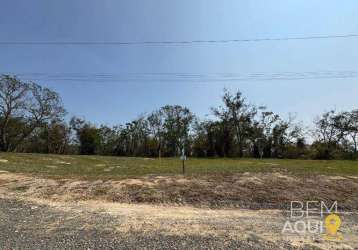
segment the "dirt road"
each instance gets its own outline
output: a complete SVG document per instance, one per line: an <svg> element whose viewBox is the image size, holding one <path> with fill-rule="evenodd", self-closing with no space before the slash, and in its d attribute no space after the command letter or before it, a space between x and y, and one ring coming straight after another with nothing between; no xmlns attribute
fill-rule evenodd
<svg viewBox="0 0 358 250"><path fill-rule="evenodd" d="M279 210L215 210L186 207L179 207L144 205L130 205L93 201L86 201L75 203L53 202L46 200L1 195L0 204L0 249L354 249L358 244L358 214L346 215L344 219L345 225L342 229L344 240L340 242L328 242L317 236L281 235L282 225L286 219L284 212Z"/></svg>
<svg viewBox="0 0 358 250"><path fill-rule="evenodd" d="M183 235L177 234L164 234L160 229L155 226L152 228L146 224L148 218L140 217L135 218L131 216L131 209L122 208L125 214L118 214L114 215L91 209L85 209L80 205L74 205L61 209L37 203L20 201L9 199L0 199L0 217L0 248L3 249L186 249L193 248L212 249L229 248L260 249L267 243L259 242L256 238L254 242L249 242L224 238L198 235L183 231ZM127 223L128 220L138 220L137 228L130 228L133 222ZM275 244L268 244L267 249L275 249ZM142 230L139 230L138 226L143 226Z"/></svg>

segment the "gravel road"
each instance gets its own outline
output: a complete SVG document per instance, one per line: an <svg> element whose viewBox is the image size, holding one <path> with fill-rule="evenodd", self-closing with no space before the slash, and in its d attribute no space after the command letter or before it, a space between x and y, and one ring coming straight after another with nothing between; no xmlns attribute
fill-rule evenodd
<svg viewBox="0 0 358 250"><path fill-rule="evenodd" d="M288 240L269 240L258 233L247 233L250 228L255 232L275 231L276 226L280 227L283 218L270 211L266 212L242 211L192 210L192 208L175 208L161 209L142 206L137 206L110 204L108 209L104 207L98 210L95 202L63 204L62 208L52 205L14 197L1 197L0 202L0 249L265 249L355 249L351 247L342 248L337 245L322 248L314 247L314 244L294 244ZM223 231L225 234L211 234L212 230ZM233 229L237 238L230 235ZM275 221L275 225L267 221ZM195 228L203 234L195 232ZM136 223L141 226L135 228Z"/></svg>
<svg viewBox="0 0 358 250"><path fill-rule="evenodd" d="M72 211L61 211L45 205L41 205L12 199L0 199L0 249L283 249L277 245L257 239L235 240L223 237L204 236L194 236L189 234L185 236L169 235L148 231L139 233L135 232L123 233L115 232L116 223L124 223L124 218L116 216L114 219L111 215L98 212L82 212L78 215L74 215ZM294 248L287 246L287 248Z"/></svg>

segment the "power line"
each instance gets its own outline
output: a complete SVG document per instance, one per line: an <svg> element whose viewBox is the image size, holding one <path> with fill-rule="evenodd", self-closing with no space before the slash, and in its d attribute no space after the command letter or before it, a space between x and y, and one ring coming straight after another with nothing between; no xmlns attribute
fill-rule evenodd
<svg viewBox="0 0 358 250"><path fill-rule="evenodd" d="M84 73L38 73L0 72L0 74L17 75L20 79L30 81L50 81L93 82L99 83L118 82L197 82L201 83L210 82L224 82L247 81L272 81L276 80L280 81L285 80L298 80L333 79L358 78L358 71L309 71L307 72L280 72L276 73L264 72L260 72L244 74L232 73L214 73L210 74L206 73L119 73L121 74L105 73L88 74Z"/></svg>
<svg viewBox="0 0 358 250"><path fill-rule="evenodd" d="M234 43L257 42L278 41L301 40L331 39L344 38L354 38L358 37L358 34L346 34L342 35L324 35L306 36L288 37L266 38L241 39L213 40L198 40L166 41L0 41L0 45L19 46L33 45L36 46L59 46L63 45L84 46L113 46L136 45L175 45L198 44L205 44L228 43Z"/></svg>

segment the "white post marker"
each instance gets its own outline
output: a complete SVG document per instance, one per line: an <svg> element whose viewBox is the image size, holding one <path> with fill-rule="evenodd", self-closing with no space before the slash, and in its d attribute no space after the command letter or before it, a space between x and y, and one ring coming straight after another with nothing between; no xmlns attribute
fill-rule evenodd
<svg viewBox="0 0 358 250"><path fill-rule="evenodd" d="M182 149L182 154L180 158L182 161L182 172L184 176L185 173L185 160L187 159L185 153L184 146Z"/></svg>

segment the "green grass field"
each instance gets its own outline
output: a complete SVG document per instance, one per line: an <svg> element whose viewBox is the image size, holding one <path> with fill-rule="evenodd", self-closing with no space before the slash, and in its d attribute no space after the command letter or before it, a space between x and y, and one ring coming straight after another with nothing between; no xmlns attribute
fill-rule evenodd
<svg viewBox="0 0 358 250"><path fill-rule="evenodd" d="M73 178L94 179L98 178L111 179L121 179L126 177L130 177L150 175L166 175L181 174L182 168L180 158L164 158L160 159L146 158L124 157L91 156L61 155L29 154L6 153L0 153L0 170L18 173L34 174L54 178ZM254 159L211 159L189 158L186 162L186 174L191 175L214 174L224 174L250 172L252 173L261 172L268 172L277 171L297 175L321 174L328 175L358 175L358 161L329 161L307 160L289 160L267 159L262 160Z"/></svg>

